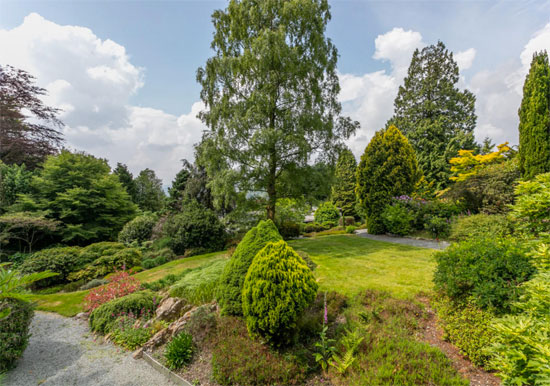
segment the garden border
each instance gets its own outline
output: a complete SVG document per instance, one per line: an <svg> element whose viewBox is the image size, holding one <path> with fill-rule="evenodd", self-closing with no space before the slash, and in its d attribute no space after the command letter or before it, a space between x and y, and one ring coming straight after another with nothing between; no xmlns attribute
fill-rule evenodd
<svg viewBox="0 0 550 386"><path fill-rule="evenodd" d="M183 378L166 367L151 356L147 352L143 351L143 358L150 366L163 375L168 379L178 385L185 386L194 386Z"/></svg>

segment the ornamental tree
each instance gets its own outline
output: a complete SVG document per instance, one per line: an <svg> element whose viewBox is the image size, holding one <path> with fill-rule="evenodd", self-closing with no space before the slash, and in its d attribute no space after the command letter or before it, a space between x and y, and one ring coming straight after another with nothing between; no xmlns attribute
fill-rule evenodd
<svg viewBox="0 0 550 386"><path fill-rule="evenodd" d="M231 0L226 10L216 10L212 16L215 32L211 46L215 53L197 73L197 80L202 85L201 98L206 108L198 115L209 128L203 135L201 151L214 194L225 196L228 189L243 192L264 192L267 197L267 217L274 220L276 201L281 195L279 184L281 175L288 170L305 167L311 155L319 152L327 155L334 154L345 139L355 132L359 124L341 116L341 106L338 99L340 87L336 70L337 50L331 40L325 36L326 26L331 17L327 0Z"/></svg>
<svg viewBox="0 0 550 386"><path fill-rule="evenodd" d="M519 111L519 159L520 169L524 178L532 178L538 174L545 173L550 171L550 67L547 52L543 51L533 55L530 70L526 78L523 89L523 97Z"/></svg>
<svg viewBox="0 0 550 386"><path fill-rule="evenodd" d="M59 224L57 221L46 218L42 215L25 212L21 212L17 213L10 213L0 216L0 243L4 242L8 242L12 240L17 240L26 244L27 248L22 250L31 253L34 245L47 234L52 233L56 230Z"/></svg>
<svg viewBox="0 0 550 386"><path fill-rule="evenodd" d="M395 127L395 126L391 126L376 133L366 148L357 169L357 180L356 193L361 206L365 209L367 217L367 224L369 232L375 234L383 233L385 229L381 216L384 207L391 202L391 198L402 195L409 195L414 191L415 187L421 176L414 150L405 136Z"/></svg>
<svg viewBox="0 0 550 386"><path fill-rule="evenodd" d="M336 165L335 175L332 189L331 200L341 211L343 216L355 216L356 214L355 208L356 202L355 192L357 163L354 154L348 149L346 149L341 152Z"/></svg>
<svg viewBox="0 0 550 386"><path fill-rule="evenodd" d="M450 170L449 159L456 156L460 149L475 149L476 145L473 133L476 124L475 105L475 96L468 90L459 90L456 86L459 80L459 68L451 53L441 41L420 50L415 50L403 86L400 86L394 105L395 109L394 116L389 120L388 125L395 125L408 139L416 152L420 168L428 182L434 182L436 188L443 188L449 184Z"/></svg>

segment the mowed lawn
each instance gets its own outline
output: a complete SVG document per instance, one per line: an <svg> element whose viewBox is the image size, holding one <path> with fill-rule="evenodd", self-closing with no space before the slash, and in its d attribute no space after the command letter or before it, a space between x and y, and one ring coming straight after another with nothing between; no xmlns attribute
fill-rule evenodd
<svg viewBox="0 0 550 386"><path fill-rule="evenodd" d="M306 239L292 240L289 244L295 249L308 253L313 261L318 264L315 274L322 290L333 290L348 295L353 295L365 289L376 289L388 291L396 297L405 298L411 298L420 291L426 291L432 289L432 278L435 267L434 250L371 240L354 235L336 235Z"/></svg>
<svg viewBox="0 0 550 386"><path fill-rule="evenodd" d="M46 295L33 294L31 300L36 302L38 310L53 312L66 316L73 316L82 311L84 297L89 293L90 290L65 293L45 294ZM140 272L134 275L140 282L145 283L154 281L171 274L178 274L189 268L194 268L203 264L218 260L227 258L226 251L211 253L172 261L165 264L146 271Z"/></svg>

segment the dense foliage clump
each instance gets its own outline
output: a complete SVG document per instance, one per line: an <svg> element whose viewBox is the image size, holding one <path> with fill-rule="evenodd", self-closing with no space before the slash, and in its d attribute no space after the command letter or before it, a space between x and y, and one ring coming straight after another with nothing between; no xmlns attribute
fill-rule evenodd
<svg viewBox="0 0 550 386"><path fill-rule="evenodd" d="M150 239L152 235L152 231L158 219L155 215L148 213L136 217L132 220L125 224L118 236L118 240L122 243L129 245L135 242L138 244L140 244Z"/></svg>
<svg viewBox="0 0 550 386"><path fill-rule="evenodd" d="M191 270L171 287L170 292L170 296L175 297L184 298L188 303L198 305L210 302L214 300L219 281L227 261L225 260L221 260L201 266L200 269Z"/></svg>
<svg viewBox="0 0 550 386"><path fill-rule="evenodd" d="M34 312L31 304L22 300L14 299L4 299L0 301L0 313L9 308L11 312L6 316L0 319L0 375L14 367L16 360L21 357L28 343L30 337L29 328Z"/></svg>
<svg viewBox="0 0 550 386"><path fill-rule="evenodd" d="M166 363L169 368L173 370L178 370L191 361L193 354L193 343L192 336L184 332L182 332L177 335L170 341L166 347L165 353L165 357Z"/></svg>
<svg viewBox="0 0 550 386"><path fill-rule="evenodd" d="M316 222L321 224L326 223L331 223L335 225L337 224L340 217L340 212L336 205L329 201L328 201L321 204L315 212L314 217Z"/></svg>
<svg viewBox="0 0 550 386"><path fill-rule="evenodd" d="M489 237L478 239L473 239L454 244L445 250L436 254L437 266L434 276L436 289L441 290L452 299L466 301L470 296L477 307L490 310L499 313L510 311L511 303L518 299L519 293L518 285L530 278L534 271L525 247L516 240Z"/></svg>
<svg viewBox="0 0 550 386"><path fill-rule="evenodd" d="M351 150L345 149L340 154L336 166L334 179L331 192L331 199L335 206L341 210L343 216L356 216L356 197L355 193L356 177L357 162ZM323 221L316 220L316 221L323 222Z"/></svg>
<svg viewBox="0 0 550 386"><path fill-rule="evenodd" d="M82 267L86 263L80 258L81 248L77 247L59 247L53 248L45 249L35 253L25 260L19 270L24 274L36 273L48 270L59 274L50 278L42 279L33 285L38 288L67 282L70 273Z"/></svg>
<svg viewBox="0 0 550 386"><path fill-rule="evenodd" d="M386 205L390 203L393 197L411 194L414 190L416 184L420 177L415 153L408 141L395 126L391 126L387 129L378 131L367 146L357 169L357 180L356 193L361 205L366 211L369 232L375 234L385 232L385 227L381 217L381 213Z"/></svg>
<svg viewBox="0 0 550 386"><path fill-rule="evenodd" d="M110 255L104 255L92 262L88 264L82 269L69 275L68 279L72 281L83 280L89 280L100 277L103 277L110 273L123 269L130 268L137 266L141 263L141 253L139 249L135 248L126 248L117 251Z"/></svg>
<svg viewBox="0 0 550 386"><path fill-rule="evenodd" d="M512 229L510 222L505 215L490 215L482 213L468 216L460 216L452 226L452 230L449 238L456 241L461 241L473 238L496 237L502 237L510 235Z"/></svg>
<svg viewBox="0 0 550 386"><path fill-rule="evenodd" d="M248 329L251 334L258 334L273 343L286 343L296 326L296 322L302 313L314 300L318 286L312 272L299 255L283 241L268 243L256 256L252 262L245 279L242 292L242 298L243 314L246 319Z"/></svg>
<svg viewBox="0 0 550 386"><path fill-rule="evenodd" d="M550 173L537 175L532 181L526 181L520 182L515 191L516 197L516 202L513 206L511 215L518 230L529 236L535 237L545 233L550 232L550 225L548 209L550 206Z"/></svg>
<svg viewBox="0 0 550 386"><path fill-rule="evenodd" d="M220 280L218 301L220 305L222 314L238 315L242 315L242 300L241 300L243 284L249 268L255 256L268 243L283 240L275 225L271 220L261 221L256 227L249 230L238 245L226 266Z"/></svg>

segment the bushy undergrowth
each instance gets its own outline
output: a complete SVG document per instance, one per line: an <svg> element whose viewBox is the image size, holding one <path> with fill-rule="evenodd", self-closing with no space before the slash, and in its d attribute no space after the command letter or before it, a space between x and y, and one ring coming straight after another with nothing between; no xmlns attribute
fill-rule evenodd
<svg viewBox="0 0 550 386"><path fill-rule="evenodd" d="M117 270L138 266L141 262L141 252L135 248L127 248L116 251L113 255L105 255L88 264L85 268L69 275L69 280L74 281L83 279L85 280L89 280L100 277L103 277Z"/></svg>
<svg viewBox="0 0 550 386"><path fill-rule="evenodd" d="M389 233L402 236L410 234L412 231L412 224L414 219L414 215L405 207L401 205L397 204L387 205L382 212L380 216L384 225L386 229Z"/></svg>
<svg viewBox="0 0 550 386"><path fill-rule="evenodd" d="M336 206L332 202L328 201L321 204L315 212L314 216L315 222L320 223L330 222L336 224L337 224L340 217L340 212Z"/></svg>
<svg viewBox="0 0 550 386"><path fill-rule="evenodd" d="M109 278L107 284L94 288L88 293L84 299L84 309L87 311L91 311L102 305L116 298L120 298L136 291L140 288L140 282L134 277L129 275L129 273L125 271L120 271Z"/></svg>
<svg viewBox="0 0 550 386"><path fill-rule="evenodd" d="M153 329L140 326L136 326L137 318L131 315L122 315L115 320L111 328L111 334L112 332L111 340L116 344L132 351L140 347L148 341L153 334Z"/></svg>
<svg viewBox="0 0 550 386"><path fill-rule="evenodd" d="M471 297L475 305L483 309L487 309L497 313L509 312L511 303L518 299L518 285L530 278L534 271L525 247L513 239L483 238L460 242L452 245L445 250L436 254L437 266L434 276L434 281L436 289L440 290L453 299L465 301Z"/></svg>
<svg viewBox="0 0 550 386"><path fill-rule="evenodd" d="M10 299L5 299L0 302L0 312L7 308L11 309L9 315L0 319L0 374L14 367L16 360L21 357L28 343L30 337L29 328L34 312L31 304L20 300Z"/></svg>
<svg viewBox="0 0 550 386"><path fill-rule="evenodd" d="M495 340L495 334L490 328L491 322L494 316L489 311L484 311L473 305L471 301L461 302L455 302L443 294L434 297L433 302L440 320L441 319L444 332L444 338L452 343L459 348L462 354L466 356L477 366L485 366L489 360L489 356L485 349Z"/></svg>
<svg viewBox="0 0 550 386"><path fill-rule="evenodd" d="M213 347L212 366L214 379L222 385L296 385L303 384L305 379L305 370L296 364L294 358L286 358L260 342L252 339L248 336L247 329L242 320L234 317L223 317L220 321L216 338Z"/></svg>
<svg viewBox="0 0 550 386"><path fill-rule="evenodd" d="M112 300L98 307L91 312L89 319L90 327L92 331L104 334L108 332L112 329L117 318L126 314L131 314L135 316L139 316L148 313L154 312L156 305L156 299L154 293L147 291L141 291L132 293L123 297Z"/></svg>
<svg viewBox="0 0 550 386"><path fill-rule="evenodd" d="M177 258L173 251L169 248L162 248L164 249L149 251L144 254L142 260L142 267L145 269L150 269L164 264Z"/></svg>
<svg viewBox="0 0 550 386"><path fill-rule="evenodd" d="M266 221L262 221L255 227L249 230L238 245L224 269L220 282L218 293L218 301L220 305L222 314L238 315L242 315L242 290L245 277L252 262L257 253L269 242L273 242L283 240L275 225L270 219Z"/></svg>
<svg viewBox="0 0 550 386"><path fill-rule="evenodd" d="M548 221L548 209L550 206L550 173L545 173L537 176L531 181L520 182L515 190L516 202L512 207L511 215L515 222L515 228L530 236L537 236L541 234L550 232L550 221Z"/></svg>
<svg viewBox="0 0 550 386"><path fill-rule="evenodd" d="M460 216L452 226L450 237L451 240L460 241L466 240L472 238L495 237L504 237L510 235L511 231L511 226L505 215L474 214L476 215L464 216Z"/></svg>
<svg viewBox="0 0 550 386"><path fill-rule="evenodd" d="M37 288L41 288L53 285L67 282L67 279L70 273L81 267L85 264L80 257L81 248L77 247L56 247L42 250L33 254L21 265L20 270L23 274L29 274L48 270L59 274L53 277L44 279L34 283L33 287Z"/></svg>
<svg viewBox="0 0 550 386"><path fill-rule="evenodd" d="M243 285L242 299L243 313L246 319L247 326L251 334L258 334L274 344L285 344L296 327L296 323L301 314L314 300L318 286L312 272L299 255L283 241L268 243L256 256L250 266Z"/></svg>
<svg viewBox="0 0 550 386"><path fill-rule="evenodd" d="M218 283L224 268L227 262L226 260L220 260L202 266L188 272L171 287L170 292L170 296L174 297L183 298L189 303L199 305L214 300Z"/></svg>
<svg viewBox="0 0 550 386"><path fill-rule="evenodd" d="M136 243L139 245L151 239L153 228L158 220L157 216L150 213L146 213L135 218L124 225L118 236L118 240L122 243L129 245Z"/></svg>
<svg viewBox="0 0 550 386"><path fill-rule="evenodd" d="M124 244L116 242L100 242L91 244L83 248L80 254L80 259L82 264L86 264L94 261L101 257L113 255L119 251L125 248Z"/></svg>
<svg viewBox="0 0 550 386"><path fill-rule="evenodd" d="M192 335L182 332L177 335L167 344L165 352L165 360L168 367L173 370L177 370L181 368L185 365L191 362L193 354L193 344Z"/></svg>

